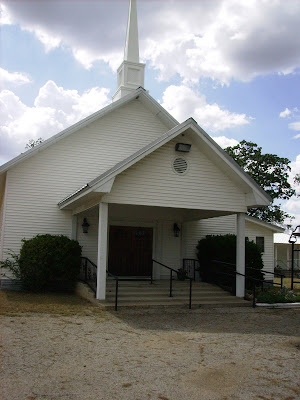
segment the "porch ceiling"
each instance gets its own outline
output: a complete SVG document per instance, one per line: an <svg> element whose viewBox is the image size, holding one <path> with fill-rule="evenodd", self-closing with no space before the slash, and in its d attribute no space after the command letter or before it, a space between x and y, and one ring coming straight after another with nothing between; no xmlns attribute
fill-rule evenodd
<svg viewBox="0 0 300 400"><path fill-rule="evenodd" d="M191 209L171 208L165 207L145 206L141 206L121 204L109 204L109 221L136 221L151 222L157 220L173 220L177 222L185 222L202 219L210 218L232 214L232 212L211 210L197 210ZM94 207L85 213L86 216L98 214L98 207Z"/></svg>

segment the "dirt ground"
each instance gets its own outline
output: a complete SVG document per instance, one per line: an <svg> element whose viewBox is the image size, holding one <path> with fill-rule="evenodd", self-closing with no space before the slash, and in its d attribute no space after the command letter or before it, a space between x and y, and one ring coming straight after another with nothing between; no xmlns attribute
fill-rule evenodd
<svg viewBox="0 0 300 400"><path fill-rule="evenodd" d="M186 308L135 309L115 311L105 311L74 296L46 295L33 295L1 291L0 296L0 400L166 400L228 400L243 399L287 400L300 399L299 375L300 371L299 342L300 310L282 310L239 308L198 308L190 311Z"/></svg>

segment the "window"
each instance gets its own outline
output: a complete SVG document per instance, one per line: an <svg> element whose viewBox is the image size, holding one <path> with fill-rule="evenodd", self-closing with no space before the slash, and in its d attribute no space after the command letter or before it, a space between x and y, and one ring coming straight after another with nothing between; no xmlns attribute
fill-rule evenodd
<svg viewBox="0 0 300 400"><path fill-rule="evenodd" d="M257 245L260 249L263 254L264 250L264 237L256 237L256 243Z"/></svg>

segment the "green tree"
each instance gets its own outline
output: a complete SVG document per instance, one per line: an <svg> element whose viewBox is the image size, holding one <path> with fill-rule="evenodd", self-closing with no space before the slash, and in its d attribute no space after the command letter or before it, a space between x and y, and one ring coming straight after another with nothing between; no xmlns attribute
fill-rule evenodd
<svg viewBox="0 0 300 400"><path fill-rule="evenodd" d="M295 194L295 191L288 181L289 173L291 169L289 165L291 161L273 154L262 154L262 148L255 143L243 140L238 145L231 147L227 147L225 150L244 170L247 173L269 194L272 199L272 204L267 207L253 208L248 211L248 215L258 218L267 222L272 222L283 223L286 218L291 218L291 216L282 210L280 204L274 204L275 201L282 200L287 200Z"/></svg>
<svg viewBox="0 0 300 400"><path fill-rule="evenodd" d="M300 197L300 191L299 193L300 185L300 173L299 173L295 175L294 178L294 183L296 187L296 196L299 197Z"/></svg>
<svg viewBox="0 0 300 400"><path fill-rule="evenodd" d="M26 150L30 149L44 142L44 138L43 140L41 137L37 139L36 140L32 139L31 138L27 144L26 143L25 150Z"/></svg>

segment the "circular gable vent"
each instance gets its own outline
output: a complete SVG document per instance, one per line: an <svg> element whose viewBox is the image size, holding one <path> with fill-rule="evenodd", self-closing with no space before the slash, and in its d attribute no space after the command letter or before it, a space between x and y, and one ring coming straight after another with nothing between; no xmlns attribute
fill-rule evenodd
<svg viewBox="0 0 300 400"><path fill-rule="evenodd" d="M184 158L180 157L177 157L173 162L173 168L175 172L179 174L183 174L187 171L188 167L188 163L187 162Z"/></svg>

